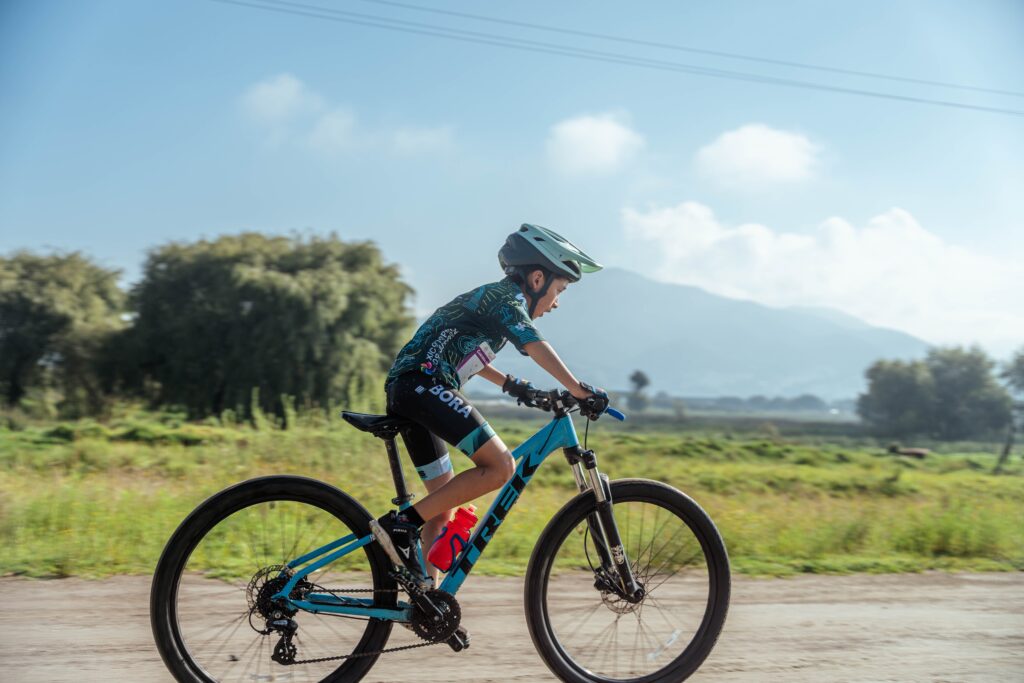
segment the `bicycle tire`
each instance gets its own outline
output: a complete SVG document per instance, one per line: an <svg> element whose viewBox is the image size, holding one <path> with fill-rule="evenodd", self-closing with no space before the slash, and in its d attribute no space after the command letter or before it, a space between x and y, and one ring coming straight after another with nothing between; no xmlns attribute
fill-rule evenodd
<svg viewBox="0 0 1024 683"><path fill-rule="evenodd" d="M587 549L589 530L586 519L596 511L596 500L590 491L578 495L555 514L539 538L528 565L524 587L527 624L536 649L551 671L561 680L573 683L667 683L685 680L699 668L714 647L726 619L730 594L729 558L720 535L709 516L690 497L664 483L636 478L610 482L615 518L634 573L648 591L638 607L597 590L593 568L594 551ZM661 601L689 606L695 625L687 642L678 642L679 627L659 642L643 626L645 604L662 613ZM661 528L671 528L684 538L677 542L674 537L664 545L673 552L666 560L655 554L655 531L648 532L653 539L647 547L642 516L637 533L636 509L645 515L651 507L664 512L666 519ZM604 618L611 625L595 633L600 624L578 635L584 644L575 649L569 642L577 633L568 634L570 626L578 631L585 627L574 622ZM639 653L646 646L646 660L656 661L669 649L680 650L663 666L646 671L635 663ZM637 623L632 646L620 647L617 632L625 615L627 628L634 616ZM675 559L684 540L693 545L693 564L707 570L687 569L690 558ZM619 676L618 650L628 651L631 661L624 678ZM580 536L589 567L579 560L578 540ZM679 613L670 612L662 617L670 626ZM665 578L659 573L663 565L673 572ZM591 610L575 618L576 610ZM662 587L668 580L674 580L667 590ZM594 656L581 654L593 648Z"/></svg>
<svg viewBox="0 0 1024 683"><path fill-rule="evenodd" d="M320 522L348 529L338 534L357 533L360 537L369 533L370 514L355 500L335 487L313 479L294 476L270 476L245 481L217 493L198 506L179 526L166 545L154 572L150 601L151 624L157 647L167 667L177 681L192 683L211 683L218 680L208 669L211 663L198 661L190 650L179 614L179 591L185 578L191 583L200 583L191 571L185 571L190 558L204 539L217 537L213 532L221 525L230 529L228 521L238 512L273 513L276 509L293 508L323 517ZM373 593L379 607L394 607L397 600L395 581L387 575L390 564L377 544L370 544L350 554L361 566L368 566L373 589L386 592ZM359 681L372 667L380 655L371 655L345 660L334 669L335 662L328 665L331 670L319 680L329 683ZM384 648L391 633L392 622L379 619L364 619L365 626L351 653L373 652ZM268 670L276 665L282 673L287 669L269 661L269 645L264 656L264 642L254 654L262 660L265 656ZM330 540L314 534L313 547ZM294 617L301 627L302 621L309 613L300 612ZM241 676L247 679L250 661ZM237 571L225 563L224 571ZM247 607L244 598L240 607ZM236 626L232 636L241 628ZM354 626L357 633L362 626ZM333 655L348 653L328 652Z"/></svg>

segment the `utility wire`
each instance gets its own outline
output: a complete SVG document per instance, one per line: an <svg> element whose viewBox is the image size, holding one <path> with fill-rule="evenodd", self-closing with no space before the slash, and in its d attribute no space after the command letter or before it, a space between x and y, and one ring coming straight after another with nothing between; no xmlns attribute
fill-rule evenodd
<svg viewBox="0 0 1024 683"><path fill-rule="evenodd" d="M767 64L869 78L1011 96L1024 98L1024 92L1006 90L893 75L827 66L700 48L677 44L653 41L546 25L463 12L428 7L391 0L358 0L362 2L395 7L417 11L451 16L498 24L569 35L612 41L622 43Z"/></svg>
<svg viewBox="0 0 1024 683"><path fill-rule="evenodd" d="M865 96L877 98L1024 117L1024 111L977 105L953 101L925 98L829 85L698 66L530 40L351 12L284 0L211 0L216 2L269 11L414 34L445 38L458 41L618 64L705 76Z"/></svg>

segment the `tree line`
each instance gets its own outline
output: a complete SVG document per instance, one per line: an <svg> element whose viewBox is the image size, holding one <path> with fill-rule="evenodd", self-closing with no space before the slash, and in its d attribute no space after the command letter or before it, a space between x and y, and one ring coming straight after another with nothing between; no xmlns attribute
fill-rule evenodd
<svg viewBox="0 0 1024 683"><path fill-rule="evenodd" d="M1024 393L1024 346L999 372L996 363L980 348L947 347L931 349L924 360L879 360L866 370L868 390L858 398L857 411L870 431L880 436L925 436L945 440L952 440L991 435L1007 427L1024 409L1024 404L1014 404L1011 392Z"/></svg>
<svg viewBox="0 0 1024 683"><path fill-rule="evenodd" d="M340 405L380 408L382 375L411 333L414 320L406 302L412 291L372 242L344 242L336 236L303 238L245 233L189 243L171 242L148 252L140 281L126 291L118 284L119 271L102 267L81 253L38 254L22 250L0 259L0 401L10 406L30 406L45 414L73 417L104 414L116 398L141 399L153 407L182 407L192 420L230 411L249 418L258 409L286 419L293 403L324 408ZM960 439L1004 429L1012 418L1011 390L1024 393L1024 346L1002 370L980 348L933 348L924 360L879 360L866 370L867 391L857 399L857 411L870 432L882 436L926 435L942 439ZM651 380L639 369L631 377L630 409L640 410L651 402L644 392ZM820 409L824 403L811 395L785 401L788 408ZM742 403L766 409L774 405L770 399L755 397ZM686 408L671 404L681 416Z"/></svg>
<svg viewBox="0 0 1024 683"><path fill-rule="evenodd" d="M149 251L140 281L125 292L118 285L119 272L99 265L80 253L40 255L22 250L0 260L0 394L8 405L53 403L54 412L69 417L104 414L114 397L139 397L153 406L183 407L192 420L232 410L248 416L257 408L284 418L290 401L313 406L354 405L380 393L382 376L411 331L413 320L405 301L412 291L372 242L344 242L336 236L306 239L246 233L190 243L169 243Z"/></svg>

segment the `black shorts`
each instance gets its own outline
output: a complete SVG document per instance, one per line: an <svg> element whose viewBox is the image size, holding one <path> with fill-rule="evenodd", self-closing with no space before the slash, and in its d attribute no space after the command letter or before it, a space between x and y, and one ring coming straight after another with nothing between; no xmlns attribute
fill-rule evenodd
<svg viewBox="0 0 1024 683"><path fill-rule="evenodd" d="M457 389L436 382L430 377L415 371L401 375L386 387L387 413L408 419L413 423L400 432L421 480L431 480L452 470L445 441L451 444L469 457L496 434L480 413Z"/></svg>

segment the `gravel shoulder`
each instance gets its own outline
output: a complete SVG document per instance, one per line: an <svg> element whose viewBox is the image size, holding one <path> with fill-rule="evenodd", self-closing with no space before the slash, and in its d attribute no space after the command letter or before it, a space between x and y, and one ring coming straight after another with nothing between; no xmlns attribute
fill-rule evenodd
<svg viewBox="0 0 1024 683"><path fill-rule="evenodd" d="M927 573L914 575L802 576L790 579L735 578L729 618L718 645L692 681L707 683L754 681L804 682L925 681L937 683L1024 681L1024 573L988 574ZM0 613L0 678L6 682L171 681L152 643L148 611L149 577L119 577L100 581L74 579L39 581L15 578L0 579L0 599L6 608ZM555 680L535 652L523 616L521 579L475 576L459 594L464 623L473 635L471 648L455 657L443 646L384 656L365 680L410 683L432 680L494 682Z"/></svg>

